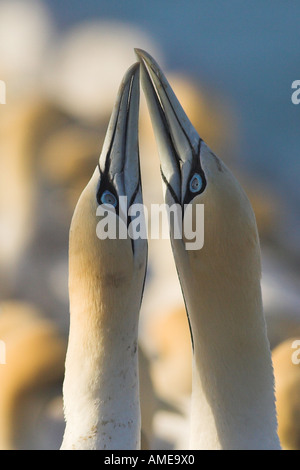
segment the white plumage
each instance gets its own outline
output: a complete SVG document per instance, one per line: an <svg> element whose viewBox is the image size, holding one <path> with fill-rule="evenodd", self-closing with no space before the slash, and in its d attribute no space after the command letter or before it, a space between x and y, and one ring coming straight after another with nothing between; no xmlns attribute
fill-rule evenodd
<svg viewBox="0 0 300 470"><path fill-rule="evenodd" d="M141 192L137 141L138 135L139 73L135 64L124 77L108 129L99 163L90 181L82 193L75 210L70 229L69 260L70 330L63 390L66 426L62 449L136 449L140 448L141 428L137 347L138 319L146 267L147 244L145 240L97 238L96 229L99 220L96 216L96 210L104 195L109 191L118 211L118 197L126 195L131 202L141 202Z"/></svg>
<svg viewBox="0 0 300 470"><path fill-rule="evenodd" d="M192 449L279 449L274 394L274 382L270 350L263 313L260 282L261 272L260 249L255 217L247 197L234 176L221 160L215 156L201 139L189 121L161 70L152 57L144 51L136 50L142 65L142 80L160 153L162 178L163 176L166 204L205 204L205 241L202 250L186 250L184 237L178 240L174 238L174 227L171 223L171 239L174 257L185 300L193 344L193 379L190 445Z"/></svg>

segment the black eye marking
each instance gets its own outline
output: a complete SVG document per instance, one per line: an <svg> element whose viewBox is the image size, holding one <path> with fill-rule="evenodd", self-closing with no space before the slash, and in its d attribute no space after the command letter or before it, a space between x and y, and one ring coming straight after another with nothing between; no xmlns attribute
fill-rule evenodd
<svg viewBox="0 0 300 470"><path fill-rule="evenodd" d="M119 204L118 195L115 189L114 185L109 176L108 172L104 171L103 173L101 170L99 164L98 165L100 176L100 182L99 186L97 190L96 198L99 205L104 204L111 204L116 209L116 213L119 214Z"/></svg>
<svg viewBox="0 0 300 470"><path fill-rule="evenodd" d="M112 205L115 209L117 215L119 216L119 200L117 192L111 179L106 168L103 173L98 163L98 167L100 175L100 183L98 188L96 197L99 205L105 204L108 205ZM141 186L140 182L139 180L129 202L128 209L133 204ZM128 215L127 211L127 229L132 221L132 216ZM133 254L134 252L134 240L132 239L131 241Z"/></svg>
<svg viewBox="0 0 300 470"><path fill-rule="evenodd" d="M190 174L189 182L186 191L184 199L184 204L189 204L191 201L195 196L200 194L205 190L206 186L206 180L205 175L202 169L199 164L194 170L192 167Z"/></svg>
<svg viewBox="0 0 300 470"><path fill-rule="evenodd" d="M191 168L189 177L188 184L184 198L183 204L189 204L193 198L197 195L201 194L205 190L207 183L205 175L201 165L200 159L200 155L202 139L199 139L198 154L193 154L193 160Z"/></svg>

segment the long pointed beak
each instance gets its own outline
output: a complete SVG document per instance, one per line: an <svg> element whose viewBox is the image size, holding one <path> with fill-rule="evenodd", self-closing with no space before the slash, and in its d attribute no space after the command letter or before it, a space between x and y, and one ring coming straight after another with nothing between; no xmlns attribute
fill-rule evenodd
<svg viewBox="0 0 300 470"><path fill-rule="evenodd" d="M106 178L113 183L118 192L118 196L127 196L128 202L128 206L133 202L141 187L138 143L139 90L139 63L136 63L128 69L121 83L108 127L101 154L99 160L99 167L102 177Z"/></svg>
<svg viewBox="0 0 300 470"><path fill-rule="evenodd" d="M182 204L187 185L188 179L192 168L195 163L195 159L199 159L199 155L201 139L188 118L161 69L152 57L146 52L140 49L134 49L141 63L141 80L149 109L160 156L162 177L172 193L173 198L177 202Z"/></svg>

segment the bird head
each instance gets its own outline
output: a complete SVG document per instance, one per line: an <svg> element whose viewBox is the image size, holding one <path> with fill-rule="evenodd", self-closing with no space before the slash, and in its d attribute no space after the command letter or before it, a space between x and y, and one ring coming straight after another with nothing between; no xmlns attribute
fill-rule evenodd
<svg viewBox="0 0 300 470"><path fill-rule="evenodd" d="M92 282L96 284L101 296L111 303L117 300L118 296L112 297L111 292L120 293L120 299L133 290L133 285L137 275L144 281L147 251L147 242L145 238L130 236L130 229L135 220L143 218L143 214L130 212L133 204L142 204L142 195L139 160L138 139L139 91L139 64L134 64L126 73L120 86L107 131L99 161L90 180L80 196L73 215L70 231L69 255L70 271L70 286L73 291L78 287L78 282L86 282L88 290Z"/></svg>
<svg viewBox="0 0 300 470"><path fill-rule="evenodd" d="M170 225L170 236L175 257L179 271L186 265L186 271L193 272L201 270L207 275L221 269L227 269L235 259L234 267L245 266L239 262L243 256L252 256L251 247L257 252L257 231L255 218L249 200L234 175L221 160L212 151L201 138L187 116L160 67L146 51L135 49L141 64L141 79L149 110L157 143L160 159L165 201L168 206L176 204L181 209L182 219L182 237L176 238L175 223ZM189 242L194 235L194 244ZM197 212L197 208L202 207L202 211Z"/></svg>

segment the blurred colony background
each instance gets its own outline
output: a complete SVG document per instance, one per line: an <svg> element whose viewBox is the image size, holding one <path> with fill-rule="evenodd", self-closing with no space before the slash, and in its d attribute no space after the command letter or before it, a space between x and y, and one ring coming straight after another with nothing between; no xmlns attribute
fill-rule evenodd
<svg viewBox="0 0 300 470"><path fill-rule="evenodd" d="M136 60L133 50L136 46L150 52L162 67L188 115L201 136L235 173L247 192L255 210L261 241L263 265L262 291L269 337L274 359L280 438L284 449L300 449L300 366L291 362L293 340L300 339L300 212L300 106L293 105L291 83L300 78L299 41L300 3L245 1L219 2L212 0L182 2L178 0L127 1L105 0L70 1L2 0L0 4L0 79L6 83L6 104L0 105L0 339L5 346L6 364L0 364L0 449L57 449L60 445L64 428L61 392L69 321L68 298L68 233L71 217L78 198L93 172L98 158L119 84L127 68ZM146 446L153 449L185 449L188 444L189 403L191 389L191 345L185 312L169 241L150 239L148 272L140 318L140 368L142 420ZM141 95L140 124L140 146L144 199L146 205L163 202L157 151L145 101Z"/></svg>

